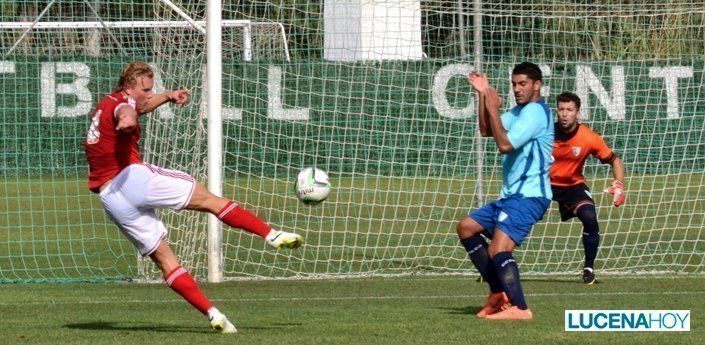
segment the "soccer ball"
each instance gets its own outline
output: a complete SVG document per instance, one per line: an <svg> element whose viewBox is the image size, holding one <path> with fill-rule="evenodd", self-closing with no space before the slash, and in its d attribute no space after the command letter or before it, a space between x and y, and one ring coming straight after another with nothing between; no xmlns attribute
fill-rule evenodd
<svg viewBox="0 0 705 345"><path fill-rule="evenodd" d="M331 186L328 175L323 170L312 167L307 167L300 171L295 182L295 190L297 198L306 204L312 205L317 204L325 200L328 196L331 190Z"/></svg>

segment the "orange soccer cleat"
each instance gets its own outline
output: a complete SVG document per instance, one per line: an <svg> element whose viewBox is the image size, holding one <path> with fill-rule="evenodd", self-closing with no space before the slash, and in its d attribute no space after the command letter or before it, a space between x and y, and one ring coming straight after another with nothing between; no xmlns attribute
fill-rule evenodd
<svg viewBox="0 0 705 345"><path fill-rule="evenodd" d="M475 315L480 318L484 318L501 310L502 306L509 302L508 298L504 292L497 292L493 293L491 292L487 299L486 303L483 308Z"/></svg>
<svg viewBox="0 0 705 345"><path fill-rule="evenodd" d="M530 309L523 310L518 308L517 306L511 306L506 308L499 312L486 316L486 319L491 320L530 320L534 317Z"/></svg>

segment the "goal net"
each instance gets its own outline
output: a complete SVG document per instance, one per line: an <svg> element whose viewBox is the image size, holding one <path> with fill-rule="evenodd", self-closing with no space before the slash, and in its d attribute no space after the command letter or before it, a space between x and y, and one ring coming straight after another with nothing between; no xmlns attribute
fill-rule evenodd
<svg viewBox="0 0 705 345"><path fill-rule="evenodd" d="M705 220L705 101L705 6L699 1L680 0L658 5L646 0L577 4L565 1L482 1L479 27L467 2L396 0L353 4L358 11L334 10L336 2L225 2L223 9L223 196L235 200L279 229L303 234L307 244L296 251L273 251L259 238L224 225L222 240L223 276L227 279L254 277L274 278L428 274L470 274L475 271L455 235L455 224L468 211L497 197L501 183L501 158L492 140L476 140L476 101L464 76L475 67L487 73L505 101L504 109L514 104L509 81L512 66L521 61L534 61L544 70L544 95L552 108L561 91L574 91L583 99L582 122L601 135L626 164L626 206L612 208L610 196L601 192L612 183L609 167L592 158L584 170L597 205L602 240L596 268L602 272L703 273L705 254L703 224ZM158 71L156 90L189 87L194 93L187 107L166 107L144 119L143 153L150 163L185 171L206 182L205 55L205 3L185 0L175 3L196 25L163 2L123 5L93 1L57 1L45 12L33 2L16 2L1 8L0 57L2 133L0 227L0 281L30 280L159 278L151 264L136 260L136 252L104 215L96 197L86 190L82 145L89 111L113 85L123 64L137 58L152 63ZM582 269L581 224L576 220L562 223L554 204L515 254L524 274L563 274ZM190 212L162 212L172 245L185 266L202 279L206 277L206 216ZM309 165L328 171L334 188L329 199L312 208L297 201L292 188L297 171Z"/></svg>
<svg viewBox="0 0 705 345"><path fill-rule="evenodd" d="M157 165L185 171L204 182L206 163L204 104L205 72L205 22L198 3L192 7L196 20L191 22L163 3L102 3L98 1L53 1L3 4L0 22L0 73L2 77L1 103L3 152L0 167L2 198L0 202L0 230L3 235L0 241L0 281L115 280L158 277L153 266L139 258L132 246L104 214L98 198L87 190L87 166L83 151L89 113L101 98L112 90L124 65L134 60L144 60L155 67L155 93L176 88L186 88L192 91L191 101L183 107L164 106L142 120L143 132L141 147L145 160ZM228 48L226 61L244 63L264 63L268 61L290 61L284 28L282 23L241 19L223 19L222 24L222 41ZM169 240L184 266L201 276L205 275L206 247L205 216L193 213L162 212L161 216L170 231ZM238 114L225 112L224 117L231 118Z"/></svg>

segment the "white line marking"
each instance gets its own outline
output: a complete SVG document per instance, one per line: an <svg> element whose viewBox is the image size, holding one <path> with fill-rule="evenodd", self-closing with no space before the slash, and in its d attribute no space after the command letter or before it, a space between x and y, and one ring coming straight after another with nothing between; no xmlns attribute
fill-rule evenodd
<svg viewBox="0 0 705 345"><path fill-rule="evenodd" d="M221 298L211 299L215 302L276 302L289 301L293 302L306 301L335 301L358 300L407 300L475 298L482 299L486 298L487 294L472 294L470 295L432 295L410 296L355 296L321 297L283 297L261 298L236 298L238 299ZM0 306L31 305L69 305L78 304L89 305L93 304L97 305L104 304L134 304L157 303L184 303L184 299L144 300L102 300L80 301L58 301L54 300L48 301L24 302L25 301L11 302L1 302ZM661 292L654 291L652 292L601 292L561 293L532 293L524 294L529 297L583 296L620 296L673 295L698 295L705 294L705 291L695 291Z"/></svg>

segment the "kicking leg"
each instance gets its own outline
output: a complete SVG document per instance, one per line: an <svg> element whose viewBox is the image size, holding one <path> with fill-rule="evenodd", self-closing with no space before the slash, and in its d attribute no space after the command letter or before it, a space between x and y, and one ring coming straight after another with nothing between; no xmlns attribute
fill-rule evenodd
<svg viewBox="0 0 705 345"><path fill-rule="evenodd" d="M258 235L266 240L269 245L277 249L282 248L298 248L303 242L303 238L297 234L274 230L258 217L234 202L210 193L202 184L195 182L195 186L192 198L186 208L188 209L212 213L218 217L222 222L232 227L239 228Z"/></svg>

